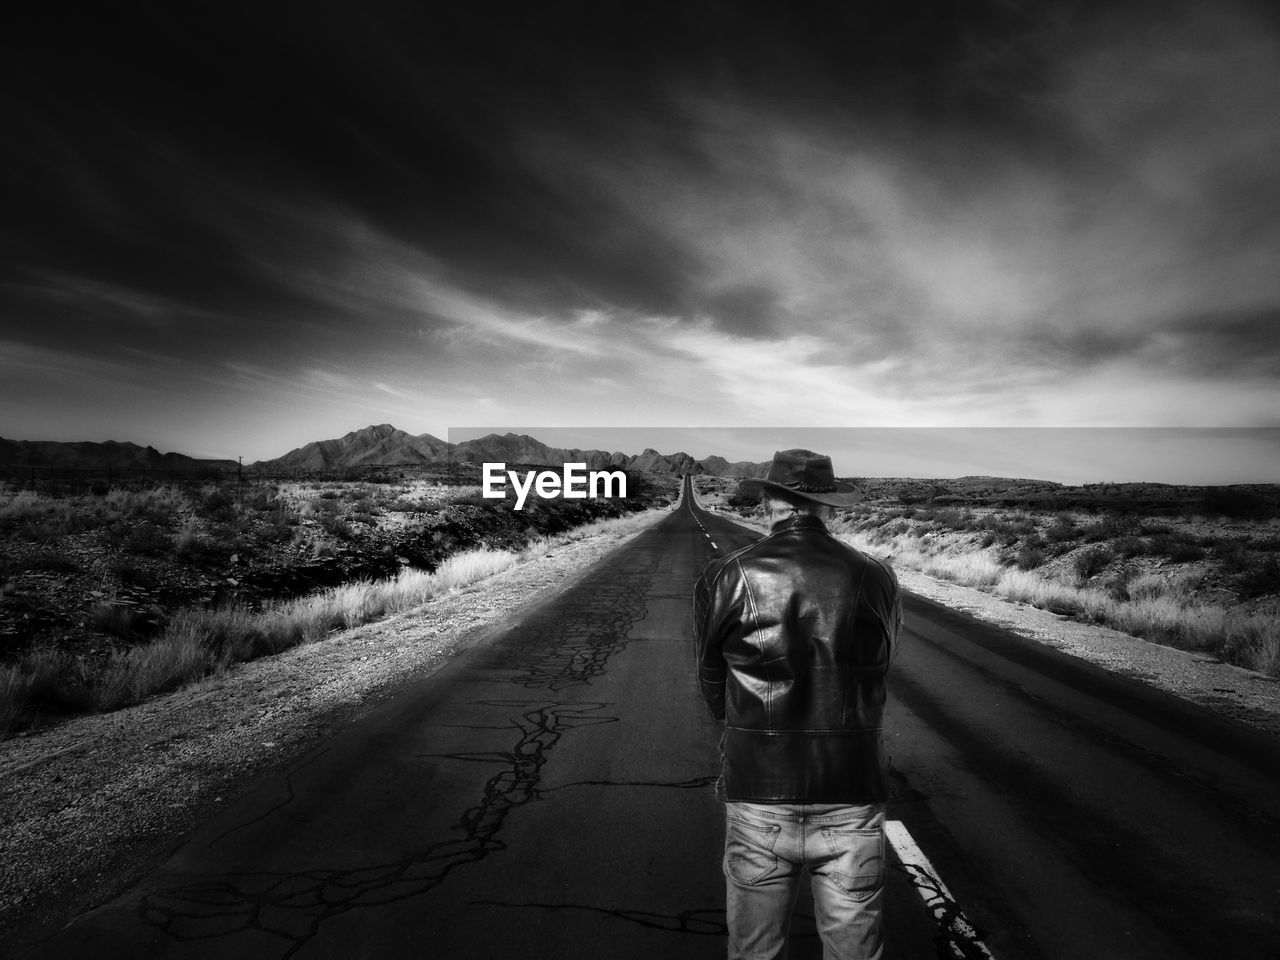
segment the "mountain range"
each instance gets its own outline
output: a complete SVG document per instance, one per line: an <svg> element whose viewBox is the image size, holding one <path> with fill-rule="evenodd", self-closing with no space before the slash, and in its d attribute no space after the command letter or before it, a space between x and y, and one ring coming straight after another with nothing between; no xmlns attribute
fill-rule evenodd
<svg viewBox="0 0 1280 960"><path fill-rule="evenodd" d="M111 441L101 442L13 441L0 438L0 467L11 468L35 467L80 470L123 471L154 470L169 471L220 470L236 469L237 464L234 460L198 460L178 453L161 453L151 446L144 447L133 443Z"/></svg>
<svg viewBox="0 0 1280 960"><path fill-rule="evenodd" d="M716 455L698 461L685 453L663 454L649 448L636 455L601 450L551 447L530 436L511 433L497 434L453 444L428 434L413 435L386 423L355 430L340 438L310 442L279 457L246 465L250 469L266 472L338 471L371 467L416 466L452 462L503 462L509 464L558 466L567 462L583 462L590 469L619 469L656 474L705 473L729 477L764 476L769 463L730 462ZM201 460L174 453L161 454L153 448L130 443L104 442L11 441L0 438L0 468L37 468L192 471L236 469L237 463L229 460Z"/></svg>

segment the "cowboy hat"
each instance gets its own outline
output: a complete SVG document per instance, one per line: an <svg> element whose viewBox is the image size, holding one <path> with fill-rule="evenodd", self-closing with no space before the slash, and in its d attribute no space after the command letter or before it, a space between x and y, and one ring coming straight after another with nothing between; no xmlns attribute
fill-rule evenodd
<svg viewBox="0 0 1280 960"><path fill-rule="evenodd" d="M835 479L830 457L804 449L792 449L775 453L765 478L748 478L740 482L738 491L750 495L764 494L791 501L809 501L832 506L847 506L862 499L862 495L850 484Z"/></svg>

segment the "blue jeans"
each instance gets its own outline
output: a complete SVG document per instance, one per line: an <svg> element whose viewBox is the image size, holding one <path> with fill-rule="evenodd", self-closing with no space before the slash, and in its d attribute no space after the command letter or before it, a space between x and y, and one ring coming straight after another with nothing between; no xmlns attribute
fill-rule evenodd
<svg viewBox="0 0 1280 960"><path fill-rule="evenodd" d="M824 948L824 960L880 960L883 953L883 906L886 869L883 803L864 805L727 802L725 867L730 960L770 960L785 957L790 920L804 867L810 872L817 926Z"/></svg>

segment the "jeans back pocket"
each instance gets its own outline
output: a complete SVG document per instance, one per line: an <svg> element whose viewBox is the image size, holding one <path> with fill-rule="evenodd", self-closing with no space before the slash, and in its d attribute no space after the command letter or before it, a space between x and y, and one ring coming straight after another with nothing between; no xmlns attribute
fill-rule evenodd
<svg viewBox="0 0 1280 960"><path fill-rule="evenodd" d="M756 884L770 876L777 869L778 858L774 850L782 827L776 823L759 823L732 815L727 818L727 835L725 857L725 870L734 881L748 885Z"/></svg>

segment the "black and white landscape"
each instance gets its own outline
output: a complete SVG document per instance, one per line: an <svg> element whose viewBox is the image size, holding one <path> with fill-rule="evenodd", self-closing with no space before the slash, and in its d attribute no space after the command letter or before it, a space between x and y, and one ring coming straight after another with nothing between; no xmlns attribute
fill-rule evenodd
<svg viewBox="0 0 1280 960"><path fill-rule="evenodd" d="M1280 910L1280 527L1280 14L1262 0L852 3L298 3L22 4L0 20L0 955L70 957L705 957L724 950L715 743L689 678L689 587L704 563L764 534L758 509L736 486L792 446L824 451L865 496L831 521L837 537L892 561L913 591L892 693L891 957L1276 959ZM626 483L626 496L487 498L486 464L517 482L573 463ZM810 908L800 904L793 957L817 956Z"/></svg>

